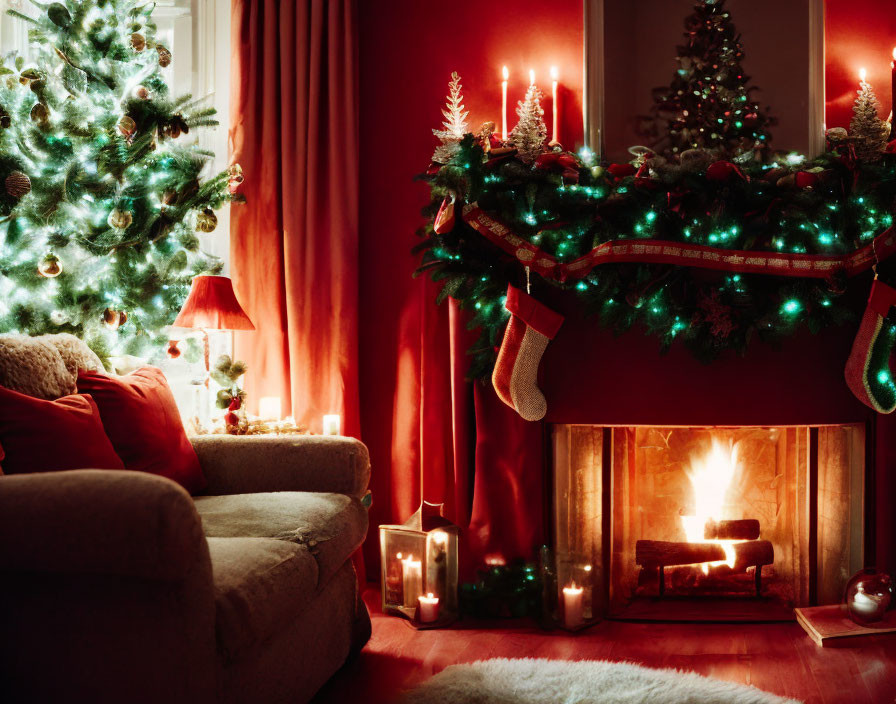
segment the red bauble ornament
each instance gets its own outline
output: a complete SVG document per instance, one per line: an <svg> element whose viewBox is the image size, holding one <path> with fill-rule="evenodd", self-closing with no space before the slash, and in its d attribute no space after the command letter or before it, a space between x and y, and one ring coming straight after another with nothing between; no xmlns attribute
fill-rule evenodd
<svg viewBox="0 0 896 704"><path fill-rule="evenodd" d="M719 182L724 182L729 181L732 177L737 176L743 178L743 174L735 164L727 161L718 161L711 164L707 167L706 174L708 179Z"/></svg>
<svg viewBox="0 0 896 704"><path fill-rule="evenodd" d="M795 174L795 185L799 188L806 188L811 187L817 184L819 180L819 174L801 171Z"/></svg>
<svg viewBox="0 0 896 704"><path fill-rule="evenodd" d="M168 357L172 359L176 359L180 357L182 353L178 346L179 341L175 340L170 340L168 344L167 353Z"/></svg>
<svg viewBox="0 0 896 704"><path fill-rule="evenodd" d="M609 174L619 179L634 175L637 170L632 164L619 164L613 163L607 169Z"/></svg>

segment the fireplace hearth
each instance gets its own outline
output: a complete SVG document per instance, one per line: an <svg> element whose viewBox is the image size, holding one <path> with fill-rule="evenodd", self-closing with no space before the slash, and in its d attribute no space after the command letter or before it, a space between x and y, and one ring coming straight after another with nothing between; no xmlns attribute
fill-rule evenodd
<svg viewBox="0 0 896 704"><path fill-rule="evenodd" d="M592 615L645 620L779 620L792 618L792 607L838 601L848 577L862 566L864 539L864 482L867 459L864 424L818 426L681 427L553 425L554 483L553 537L560 583L591 575L585 610Z"/></svg>

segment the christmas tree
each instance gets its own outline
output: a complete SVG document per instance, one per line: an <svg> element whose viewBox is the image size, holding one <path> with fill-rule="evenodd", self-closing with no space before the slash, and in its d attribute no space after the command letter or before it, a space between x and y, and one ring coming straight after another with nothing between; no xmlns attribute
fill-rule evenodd
<svg viewBox="0 0 896 704"><path fill-rule="evenodd" d="M49 3L32 1L39 14L33 18L14 11L9 13L29 24L29 40L35 59L26 64L21 57L5 57L0 75L0 332L42 333L69 332L82 337L101 354L122 353L152 356L162 350L163 328L170 325L185 298L193 275L220 271L220 262L200 252L197 231L210 232L217 221L213 209L236 197L237 171L201 178L213 154L178 138L196 127L215 125L214 111L185 96L173 98L159 70L173 61L168 49L156 41L151 12L154 4L136 0L73 0Z"/></svg>
<svg viewBox="0 0 896 704"><path fill-rule="evenodd" d="M696 148L718 150L732 156L754 151L765 151L770 137L768 127L776 124L751 96L754 87L748 86L749 78L741 66L744 54L740 39L723 0L700 0L685 21L685 43L677 48L679 66L670 87L654 90L654 105L651 116L643 120L641 132L653 148L668 155L677 154Z"/></svg>
<svg viewBox="0 0 896 704"><path fill-rule="evenodd" d="M441 143L436 149L431 160L437 163L446 164L459 152L461 140L468 130L466 119L468 115L464 108L460 78L456 71L451 74L452 79L449 85L449 94L446 99L446 108L442 110L445 121L442 130L434 129L433 134L439 138Z"/></svg>
<svg viewBox="0 0 896 704"><path fill-rule="evenodd" d="M879 102L872 88L863 74L853 110L854 115L850 123L849 134L854 140L854 146L857 157L861 160L872 162L880 160L888 143L889 125L878 117Z"/></svg>
<svg viewBox="0 0 896 704"><path fill-rule="evenodd" d="M547 129L543 117L544 111L540 104L541 92L533 83L528 89L524 100L519 102L516 112L520 119L509 135L509 143L518 150L519 157L524 163L531 164L544 150L544 145L547 135Z"/></svg>

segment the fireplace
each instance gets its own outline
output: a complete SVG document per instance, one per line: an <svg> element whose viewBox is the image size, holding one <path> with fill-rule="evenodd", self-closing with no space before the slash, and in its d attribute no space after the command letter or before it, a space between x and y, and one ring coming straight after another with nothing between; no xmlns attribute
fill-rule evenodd
<svg viewBox="0 0 896 704"><path fill-rule="evenodd" d="M864 487L868 446L865 425L685 427L556 424L552 426L553 460L553 538L559 583L590 583L585 605L587 615L650 620L791 620L793 606L837 602L850 575L862 566L865 537Z"/></svg>

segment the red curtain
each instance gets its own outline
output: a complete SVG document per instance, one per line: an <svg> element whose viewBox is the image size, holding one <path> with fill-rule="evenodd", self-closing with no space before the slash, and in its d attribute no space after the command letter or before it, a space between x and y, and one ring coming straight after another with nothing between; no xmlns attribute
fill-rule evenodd
<svg viewBox="0 0 896 704"><path fill-rule="evenodd" d="M340 413L345 434L359 436L358 383L358 177L357 32L354 0L232 0L232 94L231 123L232 159L244 168L246 205L231 208L231 273L240 299L258 329L254 332L236 334L236 354L248 363L246 380L251 410L263 396L280 396L285 412L291 411L297 421L320 433L323 414Z"/></svg>

